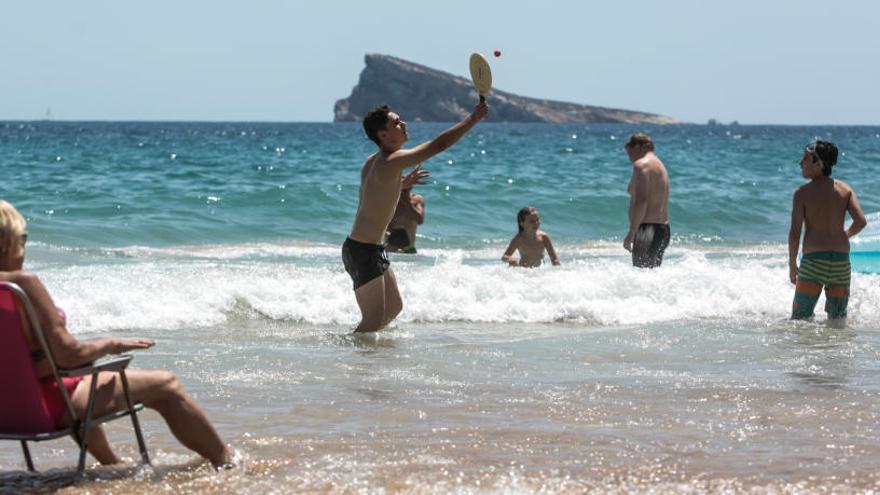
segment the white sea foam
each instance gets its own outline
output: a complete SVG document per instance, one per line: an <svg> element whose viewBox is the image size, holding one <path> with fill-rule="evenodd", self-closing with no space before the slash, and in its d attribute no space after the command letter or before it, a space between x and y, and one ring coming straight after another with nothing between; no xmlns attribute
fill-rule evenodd
<svg viewBox="0 0 880 495"><path fill-rule="evenodd" d="M788 317L794 287L789 282L785 257L780 248L760 248L751 253L708 253L692 249L672 249L660 270L642 270L631 267L628 258L603 246L566 251L565 266L534 269L509 268L497 261L498 250L428 250L414 257L391 257L405 306L397 324L403 325L413 322L542 322L575 321L591 325L637 325L688 319L718 319L749 318L773 322ZM210 259L178 257L155 252L121 263L47 267L40 273L59 304L68 311L72 332L84 333L123 329L166 329L210 327L226 323L231 318L266 318L324 325L354 326L359 318L350 280L338 259L338 247L277 247L286 257L282 260L239 259L241 247L216 248ZM880 276L855 273L849 312L853 321L876 326L880 319ZM821 301L816 313L823 319Z"/></svg>
<svg viewBox="0 0 880 495"><path fill-rule="evenodd" d="M292 243L257 243L206 245L191 245L164 247L131 246L127 247L103 249L98 254L119 257L148 259L155 258L165 258L231 260L273 258L283 257L294 258L316 258L328 257L338 261L341 251L341 246L306 242ZM693 252L720 253L739 253L753 255L782 254L786 253L786 246L772 243L736 247L717 245L701 245L677 243L666 252L673 255ZM423 257L440 258L455 256L475 260L498 260L507 244L507 239L496 242L486 241L485 246L480 248L458 249L419 247L419 252ZM562 255L577 259L585 257L606 256L620 257L622 252L620 241L595 240L579 244L556 246ZM71 248L58 248L54 246L40 245L51 250L71 251Z"/></svg>
<svg viewBox="0 0 880 495"><path fill-rule="evenodd" d="M162 257L167 258L193 258L227 260L246 258L285 257L340 256L340 247L321 244L303 243L287 243L283 244L265 243L245 243L247 244L205 245L197 245L166 247L156 247L134 246L119 248L107 249L106 252L127 257L140 258Z"/></svg>

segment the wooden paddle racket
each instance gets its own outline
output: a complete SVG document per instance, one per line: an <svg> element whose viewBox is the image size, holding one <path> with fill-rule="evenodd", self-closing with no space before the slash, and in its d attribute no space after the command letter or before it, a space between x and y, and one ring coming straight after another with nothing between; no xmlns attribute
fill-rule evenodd
<svg viewBox="0 0 880 495"><path fill-rule="evenodd" d="M481 102L485 100L491 89L492 81L491 69L486 58L478 53L472 53L469 62L471 75L474 86L480 97Z"/></svg>

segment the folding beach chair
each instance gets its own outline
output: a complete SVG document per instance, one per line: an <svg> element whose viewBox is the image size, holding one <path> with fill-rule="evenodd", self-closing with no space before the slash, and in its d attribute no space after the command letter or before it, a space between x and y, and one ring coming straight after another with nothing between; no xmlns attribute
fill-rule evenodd
<svg viewBox="0 0 880 495"><path fill-rule="evenodd" d="M35 470L28 447L27 441L39 442L69 435L73 436L80 449L76 475L81 475L84 470L88 439L91 428L104 422L130 415L143 462L150 463L144 440L137 417L137 411L142 410L144 405L132 403L125 371L133 356L123 355L95 364L67 370L58 369L46 341L34 309L26 293L16 284L0 281L0 402L0 440L15 440L20 441L29 472ZM47 412L35 365L22 326L19 307L24 310L32 332L44 354L69 415L73 421L69 427L58 429ZM128 409L93 418L93 411L97 377L98 372L118 372L126 397ZM62 377L75 377L92 375L86 414L84 418L77 418L68 393L62 382Z"/></svg>

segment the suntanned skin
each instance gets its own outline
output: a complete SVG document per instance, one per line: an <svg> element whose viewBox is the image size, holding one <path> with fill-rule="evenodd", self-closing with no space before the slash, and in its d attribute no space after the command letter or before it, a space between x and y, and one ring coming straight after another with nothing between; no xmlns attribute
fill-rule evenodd
<svg viewBox="0 0 880 495"><path fill-rule="evenodd" d="M649 223L668 224L669 180L667 171L663 163L647 145L641 144L625 148L633 167L631 179L627 190L630 196L629 217L630 227L623 244L626 251L631 251L634 237L640 224Z"/></svg>
<svg viewBox="0 0 880 495"><path fill-rule="evenodd" d="M389 232L396 229L402 228L406 231L411 243L415 242L418 226L424 224L425 214L425 201L422 195L412 193L412 189L403 189L388 228ZM389 245L388 251L396 252L398 247Z"/></svg>
<svg viewBox="0 0 880 495"><path fill-rule="evenodd" d="M542 265L545 249L553 266L559 266L560 262L549 236L545 232L538 230L540 226L540 217L536 211L526 216L521 224L523 231L514 236L501 259L511 266L530 267L538 267ZM518 249L521 257L517 259L513 255Z"/></svg>
<svg viewBox="0 0 880 495"><path fill-rule="evenodd" d="M791 225L789 235L789 263L791 283L796 284L798 269L797 258L800 245L802 226L806 226L803 241L803 253L831 251L845 253L850 253L849 238L855 236L868 224L854 190L844 182L824 175L822 171L822 164L812 152L805 151L800 163L803 177L811 180L794 192ZM853 221L848 229L844 229L845 216L848 211Z"/></svg>
<svg viewBox="0 0 880 495"><path fill-rule="evenodd" d="M362 169L359 204L350 236L351 240L378 245L382 243L400 197L401 189L410 188L428 176L428 172L417 168L403 178L400 174L406 169L417 165L452 146L488 113L489 107L485 101L481 101L470 115L457 124L446 130L433 139L410 149L402 149L403 144L409 139L405 124L395 112L389 113L386 128L377 132L380 150L367 159ZM393 271L390 267L383 275L368 282L354 291L363 317L354 332L372 332L383 328L399 314L403 306Z"/></svg>
<svg viewBox="0 0 880 495"><path fill-rule="evenodd" d="M101 339L82 341L75 338L67 331L65 318L61 315L41 280L34 274L23 271L24 249L12 249L0 247L0 280L15 283L25 291L34 306L51 354L60 368L75 368L104 356L153 347L154 342L147 339ZM132 400L160 412L177 439L185 446L205 457L217 468L229 463L229 453L216 431L204 413L186 392L174 374L157 370L126 370ZM127 409L123 388L117 373L101 372L97 377L94 416ZM88 450L101 464L113 464L121 462L110 446L101 425L94 425L89 436ZM87 375L77 387L71 397L73 408L79 419L85 416L92 377ZM23 313L22 320L27 339L34 350L39 348ZM48 363L44 360L37 367L41 375L50 373ZM66 414L63 423L68 426L72 419Z"/></svg>

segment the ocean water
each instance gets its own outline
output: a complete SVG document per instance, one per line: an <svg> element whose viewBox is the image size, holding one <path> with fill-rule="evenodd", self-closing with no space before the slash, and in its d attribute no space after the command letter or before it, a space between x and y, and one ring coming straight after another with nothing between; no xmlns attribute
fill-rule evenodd
<svg viewBox="0 0 880 495"><path fill-rule="evenodd" d="M194 456L176 443L157 414L145 412L143 422L155 468L98 468L79 484L71 485L72 442L61 440L32 448L41 475L26 476L16 443L0 444L0 486L11 491L58 489L73 493L379 492L456 493L762 491L816 493L878 490L877 459L880 452L880 178L873 172L880 160L880 127L673 126L482 124L452 149L426 162L431 184L419 187L427 202L426 222L418 232L418 255L390 255L404 300L404 311L391 328L371 337L348 335L360 316L339 253L357 206L358 170L373 148L357 124L0 122L0 197L14 203L30 222L26 268L39 274L69 316L69 329L79 338L117 336L154 338L157 347L137 354L135 367L172 369L207 412L239 458L239 467L219 473L195 464ZM847 329L827 326L820 299L815 322L788 322L793 287L788 281L786 244L792 191L803 182L798 165L804 145L816 137L834 140L843 152L834 175L855 187L870 224L853 242L853 278ZM671 178L672 243L660 270L634 270L620 244L627 225L629 163L621 146L636 129L651 132ZM516 211L526 204L537 207L561 257L561 268L509 269L498 260L516 228ZM135 441L123 425L109 425L110 437L123 455L136 458ZM441 124L410 123L413 143L443 130Z"/></svg>

